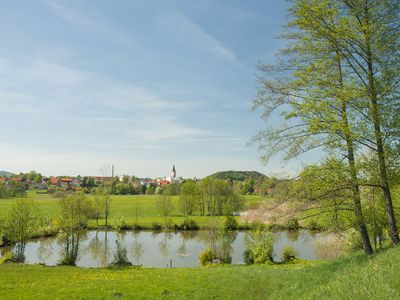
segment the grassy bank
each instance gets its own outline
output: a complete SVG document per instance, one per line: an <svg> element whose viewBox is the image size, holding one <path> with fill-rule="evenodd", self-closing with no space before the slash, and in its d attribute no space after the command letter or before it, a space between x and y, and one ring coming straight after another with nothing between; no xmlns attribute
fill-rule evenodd
<svg viewBox="0 0 400 300"><path fill-rule="evenodd" d="M0 265L0 299L112 299L118 297L125 299L400 299L400 249L388 249L369 258L359 253L331 262L301 262L297 264L281 265L231 266L192 268L154 269L125 269L121 270L105 269L85 269L74 267L48 267L36 265L20 265L10 264Z"/></svg>
<svg viewBox="0 0 400 300"><path fill-rule="evenodd" d="M153 223L164 224L166 219L161 215L157 207L158 196L154 195L113 195L111 205L111 213L109 219L109 225L114 226L122 221L129 227L137 225L144 229L152 229ZM37 205L41 216L56 219L58 212L58 203L59 199L54 198L49 194L39 194L29 191L27 197L33 200ZM169 218L171 223L180 225L185 219L179 208L179 196L173 196L172 200L174 208ZM253 196L245 195L245 207L252 207L267 200L259 196ZM0 199L0 214L5 213L15 202L18 198L11 198L7 199ZM206 225L209 220L208 216L189 216L201 227ZM90 220L89 227L93 228L97 227L96 220ZM102 227L105 223L104 219L100 219L98 224ZM225 218L220 217L221 221Z"/></svg>

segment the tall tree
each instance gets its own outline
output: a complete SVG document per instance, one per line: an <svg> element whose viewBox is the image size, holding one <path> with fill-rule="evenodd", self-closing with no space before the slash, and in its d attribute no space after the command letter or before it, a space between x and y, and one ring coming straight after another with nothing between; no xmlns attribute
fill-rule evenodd
<svg viewBox="0 0 400 300"><path fill-rule="evenodd" d="M386 148L399 143L398 117L400 105L399 89L400 85L400 57L399 53L400 39L400 2L395 0L341 0L309 1L301 0L296 2L309 11L303 14L312 31L315 38L327 40L334 44L345 61L345 71L355 80L360 92L359 98L364 101L353 103L358 112L369 123L364 123L360 130L365 129L364 134L355 141L372 150L377 154L380 181L376 184L383 190L388 222L392 244L399 245L399 237L393 208L391 191L388 175L388 153ZM319 11L322 6L327 12L332 11L333 18L328 18Z"/></svg>
<svg viewBox="0 0 400 300"><path fill-rule="evenodd" d="M348 105L358 97L358 89L354 87L352 80L343 79L347 76L342 67L344 58L340 52L335 41L315 32L315 27L319 26L315 21L313 15L317 15L320 19L335 23L338 13L337 7L332 7L328 1L294 1L291 11L293 18L289 24L293 30L285 36L292 43L281 52L283 60L279 65L269 66L263 65L259 68L267 74L262 80L262 84L259 95L255 102L255 107L262 107L264 117L270 120L272 114L278 112L282 116L283 126L279 128L270 128L260 132L256 139L262 149L266 151L265 159L278 152L285 150L288 158L295 156L316 148L321 147L330 152L339 153L347 159L348 163L347 167L352 188L353 207L358 229L361 235L365 252L369 254L373 252L362 210L359 183L355 156L356 149L354 141L358 137L350 120L353 114ZM354 121L360 121L358 117Z"/></svg>

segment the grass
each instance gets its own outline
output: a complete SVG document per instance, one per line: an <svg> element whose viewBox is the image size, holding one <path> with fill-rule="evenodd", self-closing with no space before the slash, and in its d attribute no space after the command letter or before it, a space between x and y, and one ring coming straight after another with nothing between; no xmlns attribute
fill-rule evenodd
<svg viewBox="0 0 400 300"><path fill-rule="evenodd" d="M400 299L400 248L383 251L369 258L364 256L361 252L330 262L299 262L295 264L279 265L229 266L187 268L157 269L144 268L140 269L131 268L118 270L112 269L86 269L74 267L48 267L36 265L23 265L8 264L0 265L0 299L112 299L116 298L131 299Z"/></svg>
<svg viewBox="0 0 400 300"><path fill-rule="evenodd" d="M111 212L109 220L109 225L113 226L123 218L123 220L127 226L131 226L138 225L145 229L150 229L153 223L164 224L165 218L161 215L157 208L158 195L113 195L111 205ZM48 194L38 194L32 191L28 191L27 197L35 202L39 209L41 216L47 217L55 219L58 213L58 203L59 199L54 198ZM174 208L169 218L172 224L181 224L185 218L179 209L179 196L173 196L172 201ZM258 204L268 200L260 196L244 195L246 207L253 207ZM8 199L0 199L0 215L8 210L18 198L10 198ZM190 216L200 227L205 226L208 222L210 217L204 216ZM89 227L96 227L96 221L92 219L89 223ZM105 219L101 219L98 224L101 226L105 224ZM137 208L138 217L136 222L136 206ZM225 217L219 217L222 221Z"/></svg>

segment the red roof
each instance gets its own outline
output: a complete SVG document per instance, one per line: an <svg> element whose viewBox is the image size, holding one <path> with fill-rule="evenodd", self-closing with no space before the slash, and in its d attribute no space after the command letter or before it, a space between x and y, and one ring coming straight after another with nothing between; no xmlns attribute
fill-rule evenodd
<svg viewBox="0 0 400 300"><path fill-rule="evenodd" d="M59 179L57 178L50 178L51 185L52 184L57 184L59 181Z"/></svg>
<svg viewBox="0 0 400 300"><path fill-rule="evenodd" d="M13 178L10 178L10 180L20 182L24 179L23 178L17 177Z"/></svg>
<svg viewBox="0 0 400 300"><path fill-rule="evenodd" d="M61 178L61 182L72 182L73 181L72 178L70 178L64 177L66 178Z"/></svg>
<svg viewBox="0 0 400 300"><path fill-rule="evenodd" d="M167 180L161 179L163 180L159 180L159 184L164 185L170 184L171 183Z"/></svg>
<svg viewBox="0 0 400 300"><path fill-rule="evenodd" d="M0 181L6 181L7 179L8 178L2 177L0 177Z"/></svg>

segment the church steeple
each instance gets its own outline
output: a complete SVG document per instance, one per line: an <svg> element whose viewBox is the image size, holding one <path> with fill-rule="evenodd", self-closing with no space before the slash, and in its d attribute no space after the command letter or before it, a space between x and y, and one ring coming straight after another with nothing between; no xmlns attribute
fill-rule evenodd
<svg viewBox="0 0 400 300"><path fill-rule="evenodd" d="M171 177L174 178L176 177L176 172L175 165L173 165L172 172L171 173Z"/></svg>

